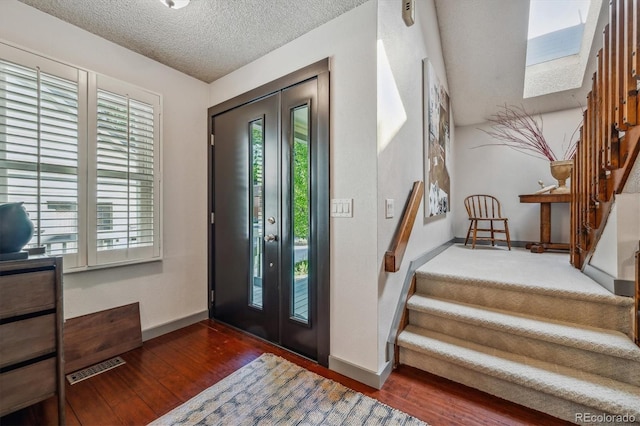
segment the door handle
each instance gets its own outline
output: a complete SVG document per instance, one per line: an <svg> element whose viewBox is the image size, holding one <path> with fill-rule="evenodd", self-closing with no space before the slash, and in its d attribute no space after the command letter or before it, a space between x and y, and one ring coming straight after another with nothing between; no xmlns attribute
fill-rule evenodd
<svg viewBox="0 0 640 426"><path fill-rule="evenodd" d="M277 241L278 238L277 235L271 234L269 234L264 237L264 241L267 242Z"/></svg>

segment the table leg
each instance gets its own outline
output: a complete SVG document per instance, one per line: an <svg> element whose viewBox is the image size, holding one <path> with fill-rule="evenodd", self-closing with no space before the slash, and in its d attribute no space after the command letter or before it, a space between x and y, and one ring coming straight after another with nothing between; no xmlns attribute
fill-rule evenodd
<svg viewBox="0 0 640 426"><path fill-rule="evenodd" d="M569 250L569 244L561 243L551 243L551 203L540 203L540 242L527 244L526 248L531 250L534 253L542 253L548 250Z"/></svg>
<svg viewBox="0 0 640 426"><path fill-rule="evenodd" d="M540 208L540 242L544 244L551 242L551 203L541 203Z"/></svg>
<svg viewBox="0 0 640 426"><path fill-rule="evenodd" d="M542 202L540 205L540 241L535 243L528 243L525 248L528 249L533 253L543 253L545 249L550 248L551 232L551 204Z"/></svg>

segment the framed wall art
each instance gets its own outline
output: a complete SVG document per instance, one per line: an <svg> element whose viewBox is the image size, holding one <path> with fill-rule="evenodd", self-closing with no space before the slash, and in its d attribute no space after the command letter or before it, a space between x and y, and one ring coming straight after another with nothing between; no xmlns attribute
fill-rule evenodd
<svg viewBox="0 0 640 426"><path fill-rule="evenodd" d="M450 151L450 101L449 96L445 88L441 83L430 61L426 57L423 62L423 130L425 196L425 218L444 214L450 210L450 177L449 173Z"/></svg>

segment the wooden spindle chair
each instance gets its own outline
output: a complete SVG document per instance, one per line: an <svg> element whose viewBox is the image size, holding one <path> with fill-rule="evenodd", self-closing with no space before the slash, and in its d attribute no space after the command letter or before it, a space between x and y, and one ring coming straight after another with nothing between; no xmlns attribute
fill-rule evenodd
<svg viewBox="0 0 640 426"><path fill-rule="evenodd" d="M470 223L465 242L466 246L473 230L472 243L472 248L475 248L477 240L491 241L491 245L494 246L496 242L506 242L508 246L509 250L511 250L510 236L508 226L508 218L501 216L501 204L494 196L478 194L480 195L472 195L465 198L464 202L469 218ZM490 237L477 237L478 232L486 232L490 233ZM483 228L479 227L479 222L488 222L488 228ZM496 228L493 222L503 222L503 228ZM505 234L505 239L497 239L494 234Z"/></svg>

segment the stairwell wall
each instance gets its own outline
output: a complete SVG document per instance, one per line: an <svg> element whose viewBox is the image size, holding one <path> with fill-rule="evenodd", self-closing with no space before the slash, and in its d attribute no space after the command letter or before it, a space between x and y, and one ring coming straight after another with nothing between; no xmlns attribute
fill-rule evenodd
<svg viewBox="0 0 640 426"><path fill-rule="evenodd" d="M400 270L394 273L384 272L384 254L389 248L399 223L414 181L424 180L423 147L423 102L422 59L429 58L442 84L448 88L447 77L442 50L434 0L415 1L415 24L409 27L402 21L401 2L394 0L378 0L377 127L378 172L377 181L377 231L378 235L377 258L378 282L378 372L384 371L390 361L386 357L386 343L398 303L403 285L410 261L453 238L453 216L461 206L454 204L446 215L424 218L424 198L419 210ZM455 173L459 168L454 159L448 163L452 195L457 191ZM394 199L395 215L389 219L385 219L385 199ZM451 120L451 147L457 143L452 115ZM447 155L451 159L450 146Z"/></svg>
<svg viewBox="0 0 640 426"><path fill-rule="evenodd" d="M499 142L480 130L490 130L489 123L456 127L456 143L452 149L457 172L457 189L454 195L454 230L456 238L465 238L469 224L468 217L463 205L464 197L473 194L488 194L496 196L501 202L504 216L509 217L509 228L512 241L539 241L539 204L524 204L519 202L518 194L532 194L539 189L538 180L542 180L545 186L557 183L550 173L549 161L532 157L504 146L480 146ZM556 154L561 157L568 145L573 133L582 121L582 109L576 108L557 112L541 114L544 136ZM552 204L551 213L551 242L569 243L570 204ZM576 132L575 139L580 135Z"/></svg>
<svg viewBox="0 0 640 426"><path fill-rule="evenodd" d="M640 238L640 155L636 160L622 193L614 195L614 205L605 225L602 235L596 246L590 265L594 266L616 279L631 281L635 281L635 253L638 249Z"/></svg>

